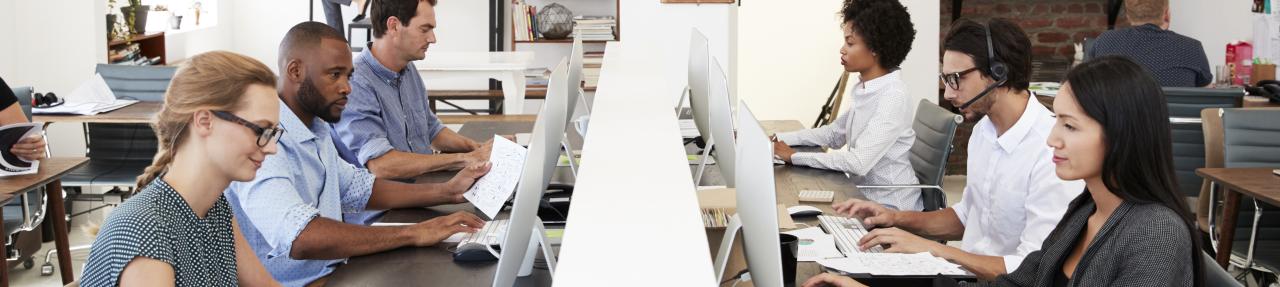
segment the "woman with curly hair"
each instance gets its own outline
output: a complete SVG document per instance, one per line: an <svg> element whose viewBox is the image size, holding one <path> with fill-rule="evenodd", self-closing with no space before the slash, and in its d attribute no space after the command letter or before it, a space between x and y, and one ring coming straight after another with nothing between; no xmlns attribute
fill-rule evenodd
<svg viewBox="0 0 1280 287"><path fill-rule="evenodd" d="M915 103L908 94L899 67L910 50L916 32L905 7L896 0L847 0L842 10L844 43L839 51L841 64L846 71L857 74L858 81L853 84L850 107L831 124L813 129L775 134L775 155L789 164L846 172L853 178L852 184L864 185L917 184L917 180L909 159L909 151L916 137L912 127ZM863 190L868 199L903 210L920 211L923 207L919 188ZM798 153L789 146L820 146L839 150L829 153Z"/></svg>

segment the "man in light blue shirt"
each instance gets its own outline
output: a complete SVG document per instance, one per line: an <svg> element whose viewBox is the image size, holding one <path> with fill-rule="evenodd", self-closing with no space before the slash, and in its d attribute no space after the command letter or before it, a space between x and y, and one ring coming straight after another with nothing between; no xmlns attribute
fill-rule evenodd
<svg viewBox="0 0 1280 287"><path fill-rule="evenodd" d="M364 210L418 207L464 202L462 195L490 167L486 164L467 167L446 183L413 184L377 179L370 172L341 160L334 145L329 124L338 120L349 92L348 78L353 69L342 33L318 22L304 22L290 29L280 46L280 125L287 131L280 140L278 153L265 159L254 180L247 182L235 182L225 191L241 230L255 253L275 279L287 286L302 286L320 282L347 258L380 252L406 246L431 246L458 232L473 232L483 225L483 221L471 213L460 212L411 225L396 227L375 227L343 223L343 212L360 212Z"/></svg>
<svg viewBox="0 0 1280 287"><path fill-rule="evenodd" d="M366 167L380 178L411 179L427 172L456 169L488 160L491 143L480 144L445 127L429 108L425 85L413 62L424 58L428 46L435 42L434 29L436 24L434 7L436 0L375 0L371 13L372 33L375 39L355 60L356 71L352 77L352 90L349 103L335 129L345 147L344 157ZM435 150L446 153L436 155Z"/></svg>

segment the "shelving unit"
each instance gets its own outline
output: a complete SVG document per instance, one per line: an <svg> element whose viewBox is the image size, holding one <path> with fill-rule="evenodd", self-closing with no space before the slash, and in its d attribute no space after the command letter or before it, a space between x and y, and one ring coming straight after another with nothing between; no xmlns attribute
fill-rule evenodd
<svg viewBox="0 0 1280 287"><path fill-rule="evenodd" d="M155 65L167 65L165 42L165 32L157 32L148 34L134 34L130 40L114 40L109 42L105 51L108 55L108 59L110 59L110 54L112 50L124 47L134 43L139 44L140 51L140 55L149 58L160 57L160 61Z"/></svg>
<svg viewBox="0 0 1280 287"><path fill-rule="evenodd" d="M574 38L548 40L550 39L516 40L517 24L512 20L511 13L520 13L511 2L504 1L510 13L506 13L508 24L504 37L511 51L534 51L535 57L533 68L548 68L558 63L559 60L569 55ZM524 0L525 4L534 6L539 12L544 7L552 3L558 3L569 9L575 16L612 16L615 21L614 29L615 41L622 40L621 26L623 23L620 12L621 0ZM583 41L585 52L598 54L604 51L604 44L612 41L596 40ZM594 91L594 86L588 86L584 88L589 92ZM599 69L598 64L595 68L588 65L587 69Z"/></svg>

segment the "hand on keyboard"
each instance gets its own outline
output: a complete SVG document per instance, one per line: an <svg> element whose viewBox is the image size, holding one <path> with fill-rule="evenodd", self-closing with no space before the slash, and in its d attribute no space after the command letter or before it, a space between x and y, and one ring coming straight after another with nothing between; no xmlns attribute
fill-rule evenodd
<svg viewBox="0 0 1280 287"><path fill-rule="evenodd" d="M895 225L896 211L873 201L854 199L849 200L831 205L837 214L848 217L857 218L862 218L862 222L868 229L872 229L880 227L891 227Z"/></svg>
<svg viewBox="0 0 1280 287"><path fill-rule="evenodd" d="M455 233L464 232L475 232L484 226L484 221L475 215L464 211L460 211L446 216L438 217L410 226L410 233L414 238L413 242L415 246L432 246L442 241Z"/></svg>
<svg viewBox="0 0 1280 287"><path fill-rule="evenodd" d="M935 256L939 256L941 251L945 246L938 242L926 239L897 228L882 228L870 231L862 237L859 243L859 248L865 250L873 247L880 246L884 248L884 252L901 253L914 253L929 252Z"/></svg>

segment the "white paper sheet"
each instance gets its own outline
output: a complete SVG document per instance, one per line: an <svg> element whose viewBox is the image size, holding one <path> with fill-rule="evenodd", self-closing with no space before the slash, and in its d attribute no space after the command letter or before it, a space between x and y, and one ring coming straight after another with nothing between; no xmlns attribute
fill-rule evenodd
<svg viewBox="0 0 1280 287"><path fill-rule="evenodd" d="M816 261L829 258L840 258L844 256L836 247L832 236L822 231L820 227L811 227L789 231L784 233L796 236L800 240L797 255L797 261Z"/></svg>
<svg viewBox="0 0 1280 287"><path fill-rule="evenodd" d="M57 106L46 108L32 108L32 114L63 114L92 115L113 110L136 103L136 100L127 100L117 99L113 92L109 88L100 74L93 74L87 81L83 83L70 94L63 98L64 103Z"/></svg>
<svg viewBox="0 0 1280 287"><path fill-rule="evenodd" d="M885 253L858 253L846 258L826 259L816 261L822 266L847 273L881 275L934 275L938 274L949 275L965 275L970 274L958 265L949 262L941 258L935 257L926 252L913 254Z"/></svg>
<svg viewBox="0 0 1280 287"><path fill-rule="evenodd" d="M480 210L489 218L495 218L507 199L511 197L520 178L528 149L503 137L495 135L493 141L493 146L489 160L492 164L490 171L484 176L477 180L475 184L463 196Z"/></svg>
<svg viewBox="0 0 1280 287"><path fill-rule="evenodd" d="M681 132L682 137L687 138L692 138L697 137L701 135L697 128L695 120L690 119L682 119L678 121Z"/></svg>

